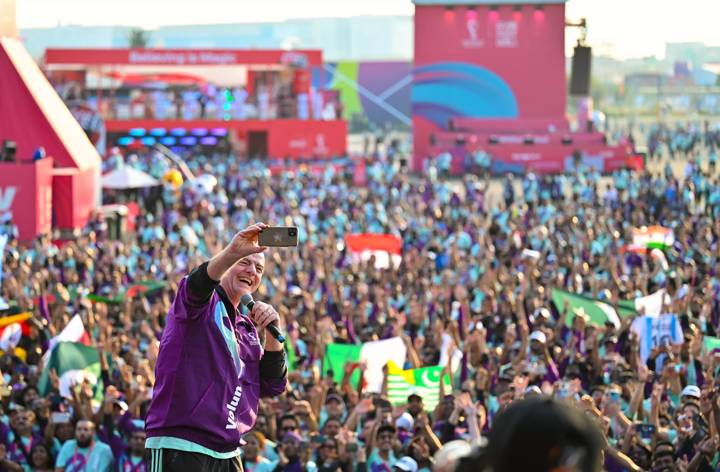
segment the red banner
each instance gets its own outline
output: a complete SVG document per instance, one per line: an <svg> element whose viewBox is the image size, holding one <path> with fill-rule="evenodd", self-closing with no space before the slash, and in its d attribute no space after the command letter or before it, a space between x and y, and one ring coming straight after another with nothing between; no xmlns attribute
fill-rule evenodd
<svg viewBox="0 0 720 472"><path fill-rule="evenodd" d="M89 65L146 65L191 66L195 65L210 66L251 65L265 65L269 64L288 65L295 67L322 66L322 52L318 50L304 50L294 51L272 50L196 49L50 49L46 50L44 61L46 65L70 64Z"/></svg>

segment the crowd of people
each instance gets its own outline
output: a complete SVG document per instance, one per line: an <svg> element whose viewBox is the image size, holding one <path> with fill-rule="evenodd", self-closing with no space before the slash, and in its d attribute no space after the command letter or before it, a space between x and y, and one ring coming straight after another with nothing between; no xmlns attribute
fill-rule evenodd
<svg viewBox="0 0 720 472"><path fill-rule="evenodd" d="M77 239L56 244L46 235L27 245L15 240L10 219L0 229L8 238L2 263L2 297L9 305L4 314L31 312L27 328L13 346L3 340L0 436L1 470L97 470L144 471L146 466L144 416L151 397L160 336L179 280L214 254L239 230L257 221L298 228L299 247L267 252L264 281L255 296L277 308L288 336L289 387L279 398L261 401L255 429L245 437L242 462L247 472L294 471L352 472L474 470L467 457L496 470L578 470L591 454L564 434L544 433L547 422L511 437L499 434L542 419L514 422L509 412L533 401L563 412L569 425L585 420L589 436L595 427L605 471L719 471L718 436L720 429L720 357L707 346L720 330L720 277L716 271L720 250L720 183L714 170L698 159L682 176L660 171L619 171L607 177L581 165L572 175L509 177L499 198L491 194L492 181L472 174L453 181L432 169L423 177L408 176L397 153L378 152L368 160L366 186L354 185L352 168L311 173L302 168L273 175L259 163L238 164L224 156L194 156L187 161L195 173L215 175L218 187L207 193L190 183L164 191L161 204L142 209L134 233L110 241L104 220L94 219ZM407 350L406 369L441 365L451 384L440 382L439 403L429 410L426 398L412 393L402 403L388 399L387 380L379 392L348 379L372 366L347 363L341 382L322 369L328 345L364 343L398 337ZM653 343L632 330L634 316L624 317L619 325L592 323L583 312L552 303L553 288L604 300L611 306L665 289L670 299L662 309L676 315L682 335L671 342ZM101 367L99 378L84 377L64 392L62 375L47 369L49 346L76 314L82 319L87 343L98 351ZM346 236L361 233L391 234L402 238L402 262L380 269L375 258L358 259L347 249ZM674 231L674 244L664 250L664 260L625 251L633 228L657 224ZM168 168L151 153L128 163L161 177ZM525 447L526 443L544 444L553 453L539 458L537 447L507 460L497 448ZM129 295L125 287L147 280L165 282L162 289ZM49 389L38 388L40 376L49 375ZM647 359L641 358L641 344L651 343ZM546 466L520 466L519 459Z"/></svg>
<svg viewBox="0 0 720 472"><path fill-rule="evenodd" d="M80 103L90 104L106 120L148 119L167 120L193 120L210 119L214 120L275 119L305 119L334 120L342 113L338 102L327 97L321 92L310 88L302 89L292 79L284 80L269 72L257 79L253 87L247 85L223 86L198 80L194 83L165 83L161 77L156 79L149 75L146 82L124 84L117 90L105 90L101 95L91 95L76 83L55 85L58 92L71 107Z"/></svg>

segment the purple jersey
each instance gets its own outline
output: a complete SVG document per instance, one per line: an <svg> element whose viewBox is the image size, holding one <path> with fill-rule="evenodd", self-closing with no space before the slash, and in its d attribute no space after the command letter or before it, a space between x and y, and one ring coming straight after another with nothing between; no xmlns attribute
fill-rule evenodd
<svg viewBox="0 0 720 472"><path fill-rule="evenodd" d="M234 326L218 293L214 290L208 302L203 304L189 289L187 276L181 282L167 318L167 322L161 341L156 370L156 384L146 420L147 437L171 437L190 441L217 452L229 452L237 449L241 443L241 436L255 425L259 396L277 396L286 388L286 378L260 378L259 365L264 353L259 341L257 331L250 320L236 312Z"/></svg>

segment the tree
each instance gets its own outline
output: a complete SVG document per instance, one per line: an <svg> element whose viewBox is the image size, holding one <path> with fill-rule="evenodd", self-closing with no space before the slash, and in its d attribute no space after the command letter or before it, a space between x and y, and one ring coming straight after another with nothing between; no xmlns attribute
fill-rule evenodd
<svg viewBox="0 0 720 472"><path fill-rule="evenodd" d="M135 28L130 31L128 36L128 40L130 48L143 48L147 47L149 40L149 34L144 30L140 28Z"/></svg>

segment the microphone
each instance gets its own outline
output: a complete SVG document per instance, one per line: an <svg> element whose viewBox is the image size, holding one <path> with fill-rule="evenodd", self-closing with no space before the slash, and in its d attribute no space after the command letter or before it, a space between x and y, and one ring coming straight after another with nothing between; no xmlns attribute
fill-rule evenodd
<svg viewBox="0 0 720 472"><path fill-rule="evenodd" d="M266 328L275 339L280 343L284 343L285 337L281 333L277 325L275 324L269 324ZM255 304L253 297L249 294L243 294L241 298L240 302L251 311Z"/></svg>

